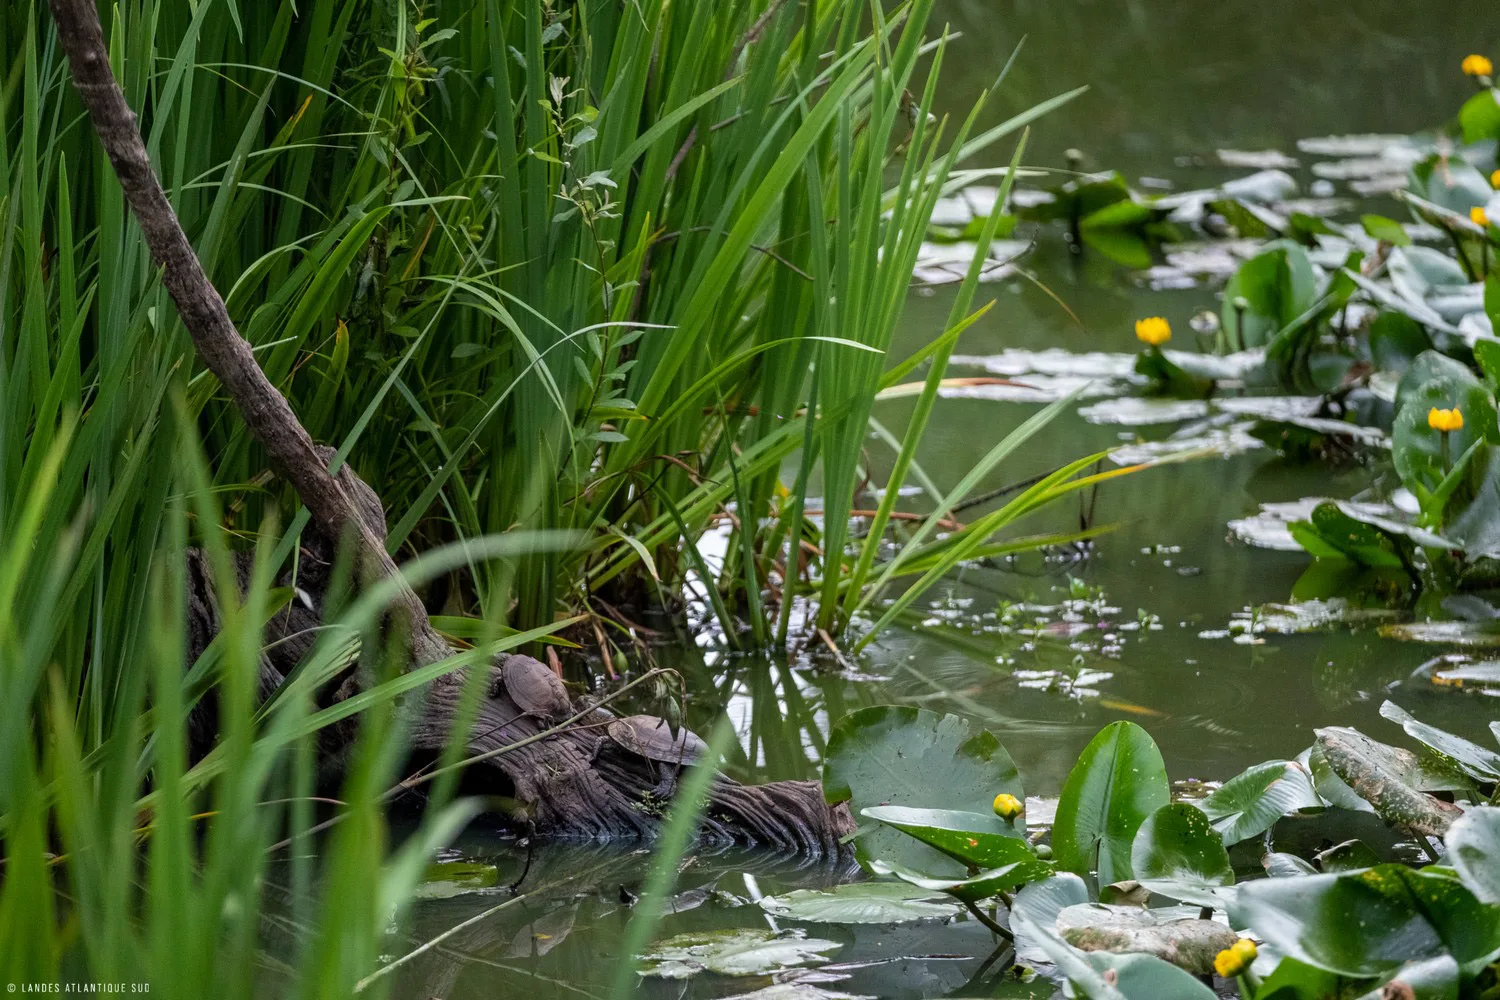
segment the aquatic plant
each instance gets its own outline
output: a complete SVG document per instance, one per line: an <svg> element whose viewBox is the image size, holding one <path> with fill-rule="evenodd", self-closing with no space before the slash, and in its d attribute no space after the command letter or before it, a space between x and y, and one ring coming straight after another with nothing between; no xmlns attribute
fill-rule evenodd
<svg viewBox="0 0 1500 1000"><path fill-rule="evenodd" d="M1198 800L1172 802L1161 755L1145 730L1124 721L1111 724L1089 743L1064 784L1053 823L1022 833L981 813L949 808L955 760L966 784L988 769L988 783L1019 787L1008 757L987 731L970 736L959 721L909 709L870 708L844 718L830 740L824 782L831 801L851 797L861 816L876 824L855 841L869 870L956 900L999 939L1006 961L1035 963L1079 994L1103 1000L1213 997L1212 975L1233 981L1245 999L1322 1000L1329 996L1402 996L1419 987L1446 996L1480 996L1500 983L1500 888L1491 867L1500 856L1500 811L1490 804L1500 787L1500 753L1424 723L1388 701L1380 711L1425 748L1420 756L1343 728L1319 729L1315 744L1295 759L1257 764ZM1268 834L1282 820L1330 815L1339 810L1373 813L1420 845L1431 864L1423 868L1387 861L1365 844L1353 840L1307 859L1268 848L1261 861L1267 876L1238 881L1227 849ZM933 875L930 867L957 862L956 873ZM895 772L882 762L893 753L907 764ZM882 829L904 833L908 846L883 836ZM1055 855L1046 861L1037 848L1049 839ZM877 774L899 775L899 782L870 783Z"/></svg>

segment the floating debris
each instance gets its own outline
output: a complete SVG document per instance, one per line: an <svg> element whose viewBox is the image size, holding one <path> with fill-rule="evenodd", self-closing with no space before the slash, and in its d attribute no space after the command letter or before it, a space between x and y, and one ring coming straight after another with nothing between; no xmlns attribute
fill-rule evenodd
<svg viewBox="0 0 1500 1000"><path fill-rule="evenodd" d="M679 934L657 943L651 951L641 957L641 976L671 979L686 979L706 971L727 976L762 976L813 963L827 962L829 953L843 947L840 942L807 937L798 930L779 933L767 929L739 928Z"/></svg>
<svg viewBox="0 0 1500 1000"><path fill-rule="evenodd" d="M1181 400L1135 397L1122 397L1094 403L1079 409L1079 415L1093 424L1113 424L1137 426L1179 422L1207 417L1210 405L1204 400Z"/></svg>
<svg viewBox="0 0 1500 1000"><path fill-rule="evenodd" d="M1300 165L1300 161L1279 150L1264 150L1252 151L1228 149L1218 149L1215 153L1221 165L1228 167L1257 170L1276 169L1288 170L1295 169Z"/></svg>
<svg viewBox="0 0 1500 1000"><path fill-rule="evenodd" d="M1369 157L1380 156L1393 147L1407 147L1412 142L1409 136L1397 134L1351 134L1299 139L1296 144L1299 150L1313 155L1333 157Z"/></svg>
<svg viewBox="0 0 1500 1000"><path fill-rule="evenodd" d="M1335 502L1345 511L1358 519L1383 518L1400 519L1403 515L1391 504L1347 501L1335 501L1325 497L1307 497L1295 501L1262 504L1255 516L1228 521L1228 528L1236 538L1254 547L1283 551L1302 552L1302 547L1291 535L1287 527L1293 522L1308 520L1317 506L1327 502Z"/></svg>

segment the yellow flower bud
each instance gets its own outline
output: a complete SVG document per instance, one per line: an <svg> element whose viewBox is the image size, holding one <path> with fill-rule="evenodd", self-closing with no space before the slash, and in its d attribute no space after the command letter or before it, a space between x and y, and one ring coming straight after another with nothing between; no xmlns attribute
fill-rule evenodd
<svg viewBox="0 0 1500 1000"><path fill-rule="evenodd" d="M1484 207L1474 206L1469 211L1469 217L1474 224L1483 228L1487 226L1489 222L1489 218Z"/></svg>
<svg viewBox="0 0 1500 1000"><path fill-rule="evenodd" d="M1470 54L1462 60L1461 67L1463 73L1472 77L1489 76L1493 74L1493 63L1488 57L1478 54Z"/></svg>
<svg viewBox="0 0 1500 1000"><path fill-rule="evenodd" d="M1242 938L1229 948L1219 952L1214 959L1214 969L1222 978L1233 978L1242 974L1249 969L1258 954L1256 946L1250 939Z"/></svg>
<svg viewBox="0 0 1500 1000"><path fill-rule="evenodd" d="M1015 796L1002 792L993 799L993 810L997 816L1009 822L1014 820L1024 812L1024 804Z"/></svg>
<svg viewBox="0 0 1500 1000"><path fill-rule="evenodd" d="M1461 410L1457 408L1447 409L1431 408L1428 415L1428 426L1432 429L1445 433L1462 429L1464 422Z"/></svg>
<svg viewBox="0 0 1500 1000"><path fill-rule="evenodd" d="M1149 317L1135 321L1135 332L1138 339L1152 346L1158 346L1171 339L1171 329L1168 321L1161 317Z"/></svg>

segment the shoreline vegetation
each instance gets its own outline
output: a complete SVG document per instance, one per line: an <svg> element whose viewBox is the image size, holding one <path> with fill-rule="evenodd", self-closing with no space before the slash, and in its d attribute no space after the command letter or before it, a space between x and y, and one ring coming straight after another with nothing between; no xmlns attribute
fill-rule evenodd
<svg viewBox="0 0 1500 1000"><path fill-rule="evenodd" d="M91 3L58 0L51 9L6 9L3 205L22 237L6 244L3 457L0 634L6 657L0 965L18 981L146 979L168 995L204 995L230 981L247 996L266 975L310 996L348 995L366 984L387 925L409 901L427 859L481 808L458 792L473 730L504 669L474 666L587 620L607 669L641 651L630 627L599 608L679 606L677 597L709 521L731 510L741 563L708 590L730 644L785 642L795 594L819 598L819 628L842 633L878 582L925 573L909 600L1013 519L1094 481L1073 465L974 527L934 538L920 526L894 560L874 558L892 507L882 503L869 544L847 538L865 426L875 394L927 363L921 398L929 409L1006 201L1000 197L948 326L918 355L892 367L885 357L932 207L961 161L1023 128L1069 94L979 135L929 114L946 40L926 35L927 2L873 17L856 3L727 5L705 18L661 2L619 9L477 2L416 6L155 4L108 10L102 31ZM389 846L384 808L432 703L445 703L418 829ZM289 847L295 918L309 930L287 963L257 945L266 863ZM823 485L823 535L804 512L815 466ZM433 630L425 603L465 635L453 644ZM516 780L512 817L542 820ZM265 641L301 610L315 612L306 628ZM697 824L686 810L667 817L668 838ZM566 732L544 731L516 745L563 745ZM900 450L909 466L922 430L915 422ZM802 468L790 491L779 476L796 455ZM304 654L283 672L273 665L295 643Z"/></svg>
<svg viewBox="0 0 1500 1000"><path fill-rule="evenodd" d="M1483 53L1458 66L1475 88L1453 121L1425 136L1332 136L1317 147L1401 203L1411 222L1320 206L1273 166L1210 190L1144 194L1115 172L1054 174L1024 166L1030 123L1084 93L1067 91L988 129L978 125L1019 54L959 120L934 115L953 36L930 21L933 0L722 3L304 0L300 3L54 0L0 11L0 640L0 977L14 983L144 983L165 996L356 996L400 992L402 972L485 920L591 873L526 883L539 838L644 839L653 854L644 884L617 892L627 916L611 971L617 997L666 979L759 977L760 998L841 999L822 928L931 922L993 945L966 986L984 996L1075 994L1102 1000L1350 1000L1500 997L1500 753L1381 700L1411 749L1326 724L1302 751L1184 791L1147 730L1123 720L1103 728L1071 766L1052 815L1030 822L1023 776L996 734L923 707L863 704L826 720L820 780L743 785L718 770L737 736L725 709L702 740L688 731L685 678L651 660L665 632L736 655L822 647L846 671L962 567L1090 541L1108 526L1038 530L1033 515L1143 469L1265 446L1281 461L1368 476L1355 497L1273 505L1227 527L1247 544L1307 554L1288 606L1252 615L1245 634L1378 623L1385 635L1480 646L1500 608L1500 88ZM991 309L978 286L1009 274L1018 225L1065 231L1070 250L1169 281L1190 241L1224 281L1221 308L1181 321L1132 316L1140 349L1082 388L1033 370L953 378L959 337ZM867 879L770 895L744 884L770 929L665 935L693 845L751 844L859 863ZM921 468L922 439L942 393L1016 390L1041 405L944 491ZM1048 437L1088 389L1091 414L1126 427L1211 419L1076 459L1000 490L982 491L1027 442ZM493 865L436 860L481 813L508 827L526 860L508 888ZM949 314L910 357L891 355L915 278L954 284ZM417 900L475 891L496 903L420 940L406 931ZM1444 684L1492 693L1495 664L1452 658ZM906 398L911 416L895 434L874 418L876 401ZM926 494L921 513L897 508L908 483Z"/></svg>

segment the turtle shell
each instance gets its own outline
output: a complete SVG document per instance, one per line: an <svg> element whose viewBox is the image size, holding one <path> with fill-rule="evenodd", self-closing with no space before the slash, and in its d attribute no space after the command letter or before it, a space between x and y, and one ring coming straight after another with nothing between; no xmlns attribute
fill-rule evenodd
<svg viewBox="0 0 1500 1000"><path fill-rule="evenodd" d="M708 748L704 740L685 728L679 728L674 738L666 719L649 715L637 715L615 720L607 727L607 733L612 740L626 750L654 761L670 763L693 764L704 756Z"/></svg>
<svg viewBox="0 0 1500 1000"><path fill-rule="evenodd" d="M563 683L549 667L529 656L515 655L506 659L501 668L503 685L508 696L524 712L548 718L561 718L572 714L572 706Z"/></svg>

